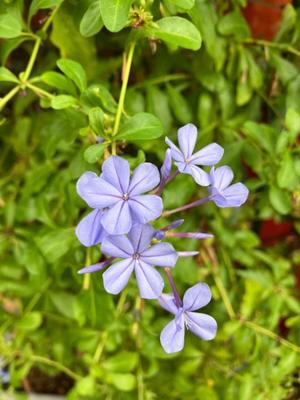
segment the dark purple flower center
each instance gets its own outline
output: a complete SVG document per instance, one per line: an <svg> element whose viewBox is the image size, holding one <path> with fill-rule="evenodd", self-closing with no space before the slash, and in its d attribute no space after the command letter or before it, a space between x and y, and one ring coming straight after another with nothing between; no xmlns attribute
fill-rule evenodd
<svg viewBox="0 0 300 400"><path fill-rule="evenodd" d="M133 255L133 259L136 260L138 260L140 258L140 254L138 253L134 253Z"/></svg>
<svg viewBox="0 0 300 400"><path fill-rule="evenodd" d="M124 193L122 197L123 200L126 201L129 199L129 194L128 193Z"/></svg>

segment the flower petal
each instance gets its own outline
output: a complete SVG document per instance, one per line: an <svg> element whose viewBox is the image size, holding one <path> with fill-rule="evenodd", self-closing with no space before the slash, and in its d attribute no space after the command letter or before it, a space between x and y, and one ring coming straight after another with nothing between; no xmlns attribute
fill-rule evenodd
<svg viewBox="0 0 300 400"><path fill-rule="evenodd" d="M135 252L141 252L145 250L149 245L154 235L155 231L149 224L135 224L133 226L128 234L128 237L133 247Z"/></svg>
<svg viewBox="0 0 300 400"><path fill-rule="evenodd" d="M174 161L181 162L185 162L185 160L184 156L177 146L167 137L165 139L165 143L169 146L171 150L171 154Z"/></svg>
<svg viewBox="0 0 300 400"><path fill-rule="evenodd" d="M187 290L184 295L183 300L183 308L188 311L193 311L197 310L202 307L203 307L209 303L212 297L210 288L209 287L206 283L198 283Z"/></svg>
<svg viewBox="0 0 300 400"><path fill-rule="evenodd" d="M80 195L87 203L91 208L96 208L100 209L101 208L110 207L117 203L120 199L121 195L117 189L109 183L103 179L99 177L91 178L84 184L80 184Z"/></svg>
<svg viewBox="0 0 300 400"><path fill-rule="evenodd" d="M101 242L106 234L107 234L102 226L101 222L103 214L103 210L96 209L91 212L80 221L76 228L75 232L77 237L82 244L87 247L95 245Z"/></svg>
<svg viewBox="0 0 300 400"><path fill-rule="evenodd" d="M180 172L186 174L190 174L190 175L192 174L191 165L190 165L184 161L185 162L175 162L175 164Z"/></svg>
<svg viewBox="0 0 300 400"><path fill-rule="evenodd" d="M114 259L114 257L111 257L106 260L102 262L87 266L83 268L76 272L79 274L92 273L97 272L103 269L111 263Z"/></svg>
<svg viewBox="0 0 300 400"><path fill-rule="evenodd" d="M185 158L190 158L194 150L197 138L198 135L196 126L190 123L189 123L178 130L178 138L179 146Z"/></svg>
<svg viewBox="0 0 300 400"><path fill-rule="evenodd" d="M155 195L138 195L140 196L135 196L129 199L129 205L132 212L135 220L143 224L144 224L159 217L161 214L163 209L163 205L162 200L159 196Z"/></svg>
<svg viewBox="0 0 300 400"><path fill-rule="evenodd" d="M162 346L166 353L171 353L178 352L182 350L184 346L185 331L183 314L180 319L180 324L174 320L168 323L162 331L160 337L160 341Z"/></svg>
<svg viewBox="0 0 300 400"><path fill-rule="evenodd" d="M141 254L141 259L148 264L153 265L164 267L174 267L177 261L178 257L177 253L171 244L167 243L158 243L145 250Z"/></svg>
<svg viewBox="0 0 300 400"><path fill-rule="evenodd" d="M199 165L213 165L220 161L223 155L224 151L224 150L221 146L216 143L212 143L204 147L199 151L193 154L193 155L190 159L192 164Z"/></svg>
<svg viewBox="0 0 300 400"><path fill-rule="evenodd" d="M193 177L196 183L200 185L201 186L208 186L210 183L209 175L204 171L200 168L195 165L191 165L191 174Z"/></svg>
<svg viewBox="0 0 300 400"><path fill-rule="evenodd" d="M212 198L213 201L220 207L238 207L242 205L247 199L249 194L249 190L248 189L244 184L240 183L236 183L223 190L221 194L226 200L225 202L221 201L220 200L218 195L216 198Z"/></svg>
<svg viewBox="0 0 300 400"><path fill-rule="evenodd" d="M164 282L160 274L151 266L139 259L140 260L136 260L135 267L135 273L140 293L141 298L148 299L154 299L158 298L161 294L164 286Z"/></svg>
<svg viewBox="0 0 300 400"><path fill-rule="evenodd" d="M84 190L85 186L91 179L98 178L97 174L93 172L88 171L81 175L81 176L78 180L76 186L77 192L81 198L82 197L84 200Z"/></svg>
<svg viewBox="0 0 300 400"><path fill-rule="evenodd" d="M116 188L119 192L123 193L127 193L129 184L130 176L130 169L128 161L118 156L111 156L103 163L102 168L102 178Z"/></svg>
<svg viewBox="0 0 300 400"><path fill-rule="evenodd" d="M174 298L174 296L170 294L162 294L158 299L158 301L162 308L163 308L173 314L176 315L178 311L178 307L176 305Z"/></svg>
<svg viewBox="0 0 300 400"><path fill-rule="evenodd" d="M200 313L190 312L186 312L185 314L188 327L194 334L204 340L212 340L216 335L217 327L217 323L214 318L206 314Z"/></svg>
<svg viewBox="0 0 300 400"><path fill-rule="evenodd" d="M210 172L210 174L211 184L219 190L221 191L228 187L232 181L233 179L233 172L231 168L227 166L223 166L216 169L212 168Z"/></svg>
<svg viewBox="0 0 300 400"><path fill-rule="evenodd" d="M107 211L102 220L102 224L104 228L109 234L116 235L128 233L131 228L132 224L132 220L130 211L128 201L121 200L112 207L112 208Z"/></svg>
<svg viewBox="0 0 300 400"><path fill-rule="evenodd" d="M170 176L170 175L172 168L172 161L171 150L169 149L167 149L165 154L165 158L162 165L160 170L161 176L161 180L165 183Z"/></svg>
<svg viewBox="0 0 300 400"><path fill-rule="evenodd" d="M123 260L115 263L106 270L103 274L103 279L104 287L107 292L112 294L116 294L120 293L122 289L126 286L134 268L134 260L130 258L130 259Z"/></svg>
<svg viewBox="0 0 300 400"><path fill-rule="evenodd" d="M141 163L134 171L130 183L128 190L130 197L141 194L147 192L152 189L158 185L160 181L160 177L158 169L156 166L150 163Z"/></svg>
<svg viewBox="0 0 300 400"><path fill-rule="evenodd" d="M111 236L107 236L103 241L101 249L104 254L106 255L115 257L120 258L129 258L134 254L134 250L132 245L129 239L124 235L115 235Z"/></svg>

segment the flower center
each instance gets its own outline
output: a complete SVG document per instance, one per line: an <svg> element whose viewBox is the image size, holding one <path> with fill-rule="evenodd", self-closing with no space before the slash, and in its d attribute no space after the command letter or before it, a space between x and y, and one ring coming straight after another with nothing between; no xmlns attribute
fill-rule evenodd
<svg viewBox="0 0 300 400"><path fill-rule="evenodd" d="M140 254L138 253L134 253L133 258L134 260L138 260L140 258Z"/></svg>
<svg viewBox="0 0 300 400"><path fill-rule="evenodd" d="M126 201L129 199L129 194L128 193L124 193L122 197L123 200Z"/></svg>

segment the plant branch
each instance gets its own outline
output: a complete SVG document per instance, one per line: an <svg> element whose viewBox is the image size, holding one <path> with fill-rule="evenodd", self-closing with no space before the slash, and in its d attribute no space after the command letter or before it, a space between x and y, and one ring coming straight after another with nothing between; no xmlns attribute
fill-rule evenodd
<svg viewBox="0 0 300 400"><path fill-rule="evenodd" d="M0 110L4 107L9 100L14 97L16 93L20 90L20 86L18 85L9 91L4 97L0 99Z"/></svg>
<svg viewBox="0 0 300 400"><path fill-rule="evenodd" d="M244 40L243 39L242 43L245 44L255 45L273 48L280 50L289 52L299 57L300 57L300 51L296 49L289 44L285 43L281 43L271 42L261 39L248 38Z"/></svg>
<svg viewBox="0 0 300 400"><path fill-rule="evenodd" d="M41 356L35 355L31 355L28 359L34 363L39 363L50 366L65 373L67 375L71 377L72 379L77 380L82 379L82 376L81 376L62 364L54 360Z"/></svg>

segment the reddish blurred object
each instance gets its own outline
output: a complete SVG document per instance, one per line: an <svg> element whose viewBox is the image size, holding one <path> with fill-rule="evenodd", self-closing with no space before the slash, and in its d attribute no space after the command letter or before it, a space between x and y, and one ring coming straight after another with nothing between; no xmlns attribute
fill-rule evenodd
<svg viewBox="0 0 300 400"><path fill-rule="evenodd" d="M268 40L272 40L276 34L280 24L282 16L283 9L285 5L292 3L292 0L249 0L247 6L243 9L243 13L251 29L253 38L263 39Z"/></svg>
<svg viewBox="0 0 300 400"><path fill-rule="evenodd" d="M282 222L277 222L271 219L262 222L261 227L260 225L259 235L262 241L264 247L272 246L281 240L284 240L289 234L293 234L294 230L293 223L288 221Z"/></svg>

